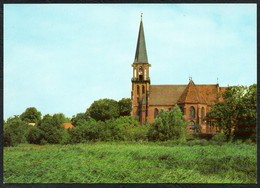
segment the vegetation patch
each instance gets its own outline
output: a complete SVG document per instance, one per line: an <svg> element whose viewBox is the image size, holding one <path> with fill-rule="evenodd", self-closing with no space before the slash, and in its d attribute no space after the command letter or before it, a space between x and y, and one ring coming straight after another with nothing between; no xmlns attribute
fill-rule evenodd
<svg viewBox="0 0 260 188"><path fill-rule="evenodd" d="M123 142L98 142L92 143L69 145L48 145L40 146L36 145L22 144L16 147L10 147L4 148L4 182L7 183L256 183L256 145L242 143L238 144L227 143L220 145L210 145L205 146L199 145L190 146L177 144L169 146L160 142L155 143L151 142L137 143Z"/></svg>

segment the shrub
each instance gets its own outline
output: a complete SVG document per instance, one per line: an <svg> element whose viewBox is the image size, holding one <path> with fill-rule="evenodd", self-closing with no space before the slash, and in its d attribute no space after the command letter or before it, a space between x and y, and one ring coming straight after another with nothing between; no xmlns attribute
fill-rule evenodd
<svg viewBox="0 0 260 188"><path fill-rule="evenodd" d="M40 129L36 127L31 127L28 132L28 136L27 137L28 143L33 144L40 144L42 139L43 139L44 132Z"/></svg>
<svg viewBox="0 0 260 188"><path fill-rule="evenodd" d="M4 135L3 133L4 141L4 146L15 146L21 143L26 143L27 139L26 138L28 130L30 127L18 117L13 117L15 118L9 118L5 124L4 125Z"/></svg>
<svg viewBox="0 0 260 188"><path fill-rule="evenodd" d="M209 142L207 140L203 139L199 139L197 140L192 140L185 143L185 145L191 146L198 145L204 146L209 145Z"/></svg>
<svg viewBox="0 0 260 188"><path fill-rule="evenodd" d="M217 133L212 137L211 141L215 142L220 144L226 142L227 140L227 138L225 134L223 133Z"/></svg>
<svg viewBox="0 0 260 188"><path fill-rule="evenodd" d="M172 139L176 140L185 141L186 139L186 127L187 123L181 112L180 108L176 105L175 106L172 110L168 111L161 111L155 119L154 123L151 124L150 129L148 132L148 136L149 140L151 140L156 141L154 140L164 141Z"/></svg>

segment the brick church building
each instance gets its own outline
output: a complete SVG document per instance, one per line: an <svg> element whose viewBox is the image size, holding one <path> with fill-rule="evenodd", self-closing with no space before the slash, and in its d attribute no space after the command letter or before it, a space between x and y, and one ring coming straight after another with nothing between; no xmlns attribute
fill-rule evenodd
<svg viewBox="0 0 260 188"><path fill-rule="evenodd" d="M217 100L222 101L221 94L225 91L225 87L220 87L219 84L208 84L210 85L195 84L191 78L190 79L188 85L151 85L149 70L151 65L148 61L145 40L143 25L141 16L140 25L136 49L135 58L132 65L133 69L132 86L131 96L132 104L132 110L131 115L136 118L138 118L141 124L153 122L155 118L161 110L171 110L176 104L179 106L188 122L187 129L193 130L196 124L201 126L201 132L207 133L216 131L216 128L211 126L211 122L206 122L204 118L211 108L212 104L216 103Z"/></svg>

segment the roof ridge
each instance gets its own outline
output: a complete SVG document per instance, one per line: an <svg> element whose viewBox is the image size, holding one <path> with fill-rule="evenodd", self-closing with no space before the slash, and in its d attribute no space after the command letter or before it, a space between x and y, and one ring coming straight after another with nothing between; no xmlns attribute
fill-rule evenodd
<svg viewBox="0 0 260 188"><path fill-rule="evenodd" d="M180 97L177 102L180 103L188 103L192 101L198 103L202 103L200 102L207 103L207 102L204 98L200 93L194 82L191 79L189 83Z"/></svg>

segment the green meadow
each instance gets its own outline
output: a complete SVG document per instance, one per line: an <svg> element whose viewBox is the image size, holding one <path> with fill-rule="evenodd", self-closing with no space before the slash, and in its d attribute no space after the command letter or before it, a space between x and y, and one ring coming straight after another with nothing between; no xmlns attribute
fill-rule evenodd
<svg viewBox="0 0 260 188"><path fill-rule="evenodd" d="M220 145L179 145L169 142L158 142L154 143L150 142L97 142L95 143L89 143L70 145L38 145L22 144L16 147L8 147L4 148L4 183L256 183L256 145L242 143L238 144L232 143L227 143Z"/></svg>

